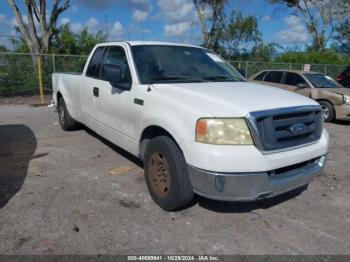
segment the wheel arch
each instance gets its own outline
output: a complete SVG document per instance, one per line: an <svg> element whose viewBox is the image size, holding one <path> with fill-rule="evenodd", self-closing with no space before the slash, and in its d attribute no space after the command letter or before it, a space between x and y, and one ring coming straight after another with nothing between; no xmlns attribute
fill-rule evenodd
<svg viewBox="0 0 350 262"><path fill-rule="evenodd" d="M170 133L167 129L158 125L150 125L146 127L145 127L142 132L139 141L139 157L142 162L144 159L145 152L148 144L150 140L158 136L166 136L170 138L180 149L182 151L180 144L179 144L175 138L175 136Z"/></svg>
<svg viewBox="0 0 350 262"><path fill-rule="evenodd" d="M59 99L62 98L63 98L63 96L60 91L57 91L56 95L57 103L58 104Z"/></svg>
<svg viewBox="0 0 350 262"><path fill-rule="evenodd" d="M318 99L314 100L318 102L321 101L327 102L330 103L334 108L334 102L333 104L330 100L323 98Z"/></svg>

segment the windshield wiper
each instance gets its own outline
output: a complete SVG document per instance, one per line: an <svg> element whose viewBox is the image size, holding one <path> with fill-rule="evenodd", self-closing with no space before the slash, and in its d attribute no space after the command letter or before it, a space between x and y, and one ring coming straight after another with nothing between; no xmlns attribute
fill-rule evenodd
<svg viewBox="0 0 350 262"><path fill-rule="evenodd" d="M193 81L200 82L204 81L200 78L198 78L190 76L161 76L159 77L153 77L148 80L153 81L170 81L168 82L177 81Z"/></svg>
<svg viewBox="0 0 350 262"><path fill-rule="evenodd" d="M227 76L223 75L212 75L214 76L203 77L204 80L214 81L223 80L227 80L234 81L234 80Z"/></svg>

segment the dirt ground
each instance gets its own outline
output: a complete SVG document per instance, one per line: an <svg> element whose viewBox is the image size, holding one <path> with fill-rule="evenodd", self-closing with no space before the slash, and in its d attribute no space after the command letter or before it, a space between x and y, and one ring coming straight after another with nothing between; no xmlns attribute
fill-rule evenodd
<svg viewBox="0 0 350 262"><path fill-rule="evenodd" d="M21 97L16 97L0 98L0 105L25 105L23 104L30 105L37 105L41 103L40 98L39 96L23 96ZM50 103L52 99L52 95L44 95L43 98L45 104Z"/></svg>
<svg viewBox="0 0 350 262"><path fill-rule="evenodd" d="M84 129L72 132L63 132L59 126L56 114L48 107L32 107L8 103L0 107L0 254L271 254L350 254L350 173L349 169L350 137L350 125L344 121L325 125L330 134L331 145L326 168L303 193L293 192L274 199L253 203L238 203L213 201L197 197L191 206L181 211L167 213L153 203L146 189L141 165L135 158L107 142L89 130Z"/></svg>

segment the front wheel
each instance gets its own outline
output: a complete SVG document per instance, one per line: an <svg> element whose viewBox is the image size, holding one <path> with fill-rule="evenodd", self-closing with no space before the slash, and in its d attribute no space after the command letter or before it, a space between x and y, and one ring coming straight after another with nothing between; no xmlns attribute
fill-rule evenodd
<svg viewBox="0 0 350 262"><path fill-rule="evenodd" d="M330 103L326 101L318 101L322 108L322 115L325 122L329 122L333 121L335 116L334 109L333 105Z"/></svg>
<svg viewBox="0 0 350 262"><path fill-rule="evenodd" d="M149 143L146 150L144 163L145 177L147 186L153 200L162 208L167 211L179 209L189 203L193 198L193 192L187 169L187 166L182 152L173 140L166 136L160 136L152 139Z"/></svg>

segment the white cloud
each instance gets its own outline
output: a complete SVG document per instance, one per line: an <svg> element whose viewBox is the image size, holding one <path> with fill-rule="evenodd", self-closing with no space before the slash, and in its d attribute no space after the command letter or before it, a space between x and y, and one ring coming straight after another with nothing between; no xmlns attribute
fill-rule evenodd
<svg viewBox="0 0 350 262"><path fill-rule="evenodd" d="M16 18L12 18L10 23L12 27L18 26L18 24Z"/></svg>
<svg viewBox="0 0 350 262"><path fill-rule="evenodd" d="M117 5L129 10L133 10L138 9L144 11L150 12L151 8L152 10L152 5L151 0L99 0L101 1L95 0L77 0L80 4L95 10L102 10L115 7ZM176 1L178 0L173 0Z"/></svg>
<svg viewBox="0 0 350 262"><path fill-rule="evenodd" d="M104 10L110 8L120 8L126 11L132 11L132 18L134 22L141 22L146 20L149 16L153 9L152 0L77 0L80 5L88 7L94 10ZM178 0L173 0L176 1Z"/></svg>
<svg viewBox="0 0 350 262"><path fill-rule="evenodd" d="M182 23L170 24L166 24L164 27L165 35L168 36L182 36L186 34L191 28L191 23L187 22L180 22Z"/></svg>
<svg viewBox="0 0 350 262"><path fill-rule="evenodd" d="M195 12L194 6L192 0L158 0L159 9L163 14L165 21L164 32L166 36L184 36L188 34L196 20L197 16Z"/></svg>
<svg viewBox="0 0 350 262"><path fill-rule="evenodd" d="M79 34L86 26L88 28L89 32L96 33L98 32L100 28L99 25L99 21L94 17L90 17L87 22L83 24L84 23L78 22L74 22L72 23L69 17L62 17L59 21L59 26L66 24L70 24L71 31L75 34Z"/></svg>
<svg viewBox="0 0 350 262"><path fill-rule="evenodd" d="M110 33L110 40L114 41L118 40L121 40L123 36L124 29L122 24L118 21L116 21L113 26Z"/></svg>
<svg viewBox="0 0 350 262"><path fill-rule="evenodd" d="M83 23L77 22L73 23L70 23L70 26L71 30L74 34L78 34L79 33L83 30L84 26L81 24Z"/></svg>
<svg viewBox="0 0 350 262"><path fill-rule="evenodd" d="M69 24L70 22L70 18L66 17L62 17L59 22L59 25Z"/></svg>
<svg viewBox="0 0 350 262"><path fill-rule="evenodd" d="M266 15L262 17L262 21L265 22L267 22L271 20L271 16L267 15Z"/></svg>
<svg viewBox="0 0 350 262"><path fill-rule="evenodd" d="M284 43L291 44L302 44L306 43L309 39L308 36L308 32L305 26L302 22L300 18L294 15L283 18L284 19L284 23L287 25L288 29L283 30L278 33L277 34L277 39L282 42Z"/></svg>
<svg viewBox="0 0 350 262"><path fill-rule="evenodd" d="M183 22L189 20L193 18L194 12L194 6L191 0L158 0L158 4L160 9L163 13L166 20L172 22Z"/></svg>
<svg viewBox="0 0 350 262"><path fill-rule="evenodd" d="M149 12L140 10L139 9L135 9L137 10L134 10L133 15L133 20L139 22L145 21L148 17L149 16Z"/></svg>
<svg viewBox="0 0 350 262"><path fill-rule="evenodd" d="M4 14L0 14L0 24L4 23L6 19L6 16Z"/></svg>
<svg viewBox="0 0 350 262"><path fill-rule="evenodd" d="M78 11L78 7L75 5L74 5L70 7L69 10L71 13L77 13Z"/></svg>
<svg viewBox="0 0 350 262"><path fill-rule="evenodd" d="M99 23L97 19L93 17L90 17L86 24L87 27L90 32L96 33L99 29Z"/></svg>

